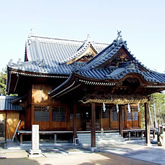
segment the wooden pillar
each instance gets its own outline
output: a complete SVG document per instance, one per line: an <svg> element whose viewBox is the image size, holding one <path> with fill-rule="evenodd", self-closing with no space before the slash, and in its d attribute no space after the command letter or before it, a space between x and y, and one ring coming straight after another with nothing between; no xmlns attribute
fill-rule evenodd
<svg viewBox="0 0 165 165"><path fill-rule="evenodd" d="M96 146L96 138L95 129L96 131L95 126L96 119L95 112L95 103L91 103L91 146L92 151L94 151L92 148L95 148Z"/></svg>
<svg viewBox="0 0 165 165"><path fill-rule="evenodd" d="M145 130L146 140L146 144L149 145L150 145L150 131L149 118L149 112L148 103L146 103L144 104L145 110Z"/></svg>
<svg viewBox="0 0 165 165"><path fill-rule="evenodd" d="M103 123L102 118L103 114L102 116L103 113L103 109L101 107L101 109L100 113L101 111L100 116L100 127L101 131L103 128Z"/></svg>
<svg viewBox="0 0 165 165"><path fill-rule="evenodd" d="M124 108L124 128L127 128L127 109L125 105Z"/></svg>
<svg viewBox="0 0 165 165"><path fill-rule="evenodd" d="M110 108L109 113L109 126L111 130L112 128L112 108Z"/></svg>
<svg viewBox="0 0 165 165"><path fill-rule="evenodd" d="M7 112L6 110L5 117L5 124L4 122L5 126L5 131L4 129L5 133L5 143L7 139L7 132L6 134L8 125L7 118Z"/></svg>
<svg viewBox="0 0 165 165"><path fill-rule="evenodd" d="M74 103L73 108L73 135L74 139L77 138L77 114L76 116L77 112L77 105L78 104Z"/></svg>
<svg viewBox="0 0 165 165"><path fill-rule="evenodd" d="M21 132L20 137L20 144L22 144L23 140L23 134Z"/></svg>
<svg viewBox="0 0 165 165"><path fill-rule="evenodd" d="M141 112L142 111L138 112L138 127L141 128Z"/></svg>
<svg viewBox="0 0 165 165"><path fill-rule="evenodd" d="M122 137L123 135L123 131L122 118L122 107L123 106L119 105L119 132L121 135Z"/></svg>

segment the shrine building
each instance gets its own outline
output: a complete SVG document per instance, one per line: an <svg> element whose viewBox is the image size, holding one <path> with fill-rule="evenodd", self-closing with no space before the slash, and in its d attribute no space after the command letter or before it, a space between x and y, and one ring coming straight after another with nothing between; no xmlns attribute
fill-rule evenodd
<svg viewBox="0 0 165 165"><path fill-rule="evenodd" d="M40 134L53 134L56 140L60 139L73 139L72 143L79 139L79 143L84 143L80 140L82 135L89 134L91 148L97 147L97 136L100 134L109 134L113 132L118 132L119 136L123 136L123 130L136 129L141 129L141 116L140 105L144 104L145 112L145 120L146 142L148 145L150 142L149 113L148 106L151 94L165 90L165 74L159 73L151 70L146 67L140 62L136 58L128 49L127 42L123 40L119 32L117 37L111 44L93 42L89 36L85 41L81 41L44 37L32 35L28 37L25 48L24 62L20 61L16 63L9 61L7 68L7 90L8 94L13 94L17 93L18 97L11 102L22 106L21 116L21 127L18 131L22 142L23 135L31 132L32 125L39 124Z"/></svg>

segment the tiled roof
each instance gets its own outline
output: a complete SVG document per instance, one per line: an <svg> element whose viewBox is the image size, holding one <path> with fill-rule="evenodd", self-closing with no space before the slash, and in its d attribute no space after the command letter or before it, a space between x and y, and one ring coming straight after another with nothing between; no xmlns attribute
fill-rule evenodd
<svg viewBox="0 0 165 165"><path fill-rule="evenodd" d="M119 50L120 49L123 47L124 48L128 51L127 44L125 40L124 42L122 38L118 39L117 39L112 42L112 44L111 44L99 53L98 54L97 56L96 56L87 63L87 65L86 65L81 69L87 70L93 68L99 67L99 66L113 57ZM131 52L129 52L132 57L132 61L133 60L138 62Z"/></svg>
<svg viewBox="0 0 165 165"><path fill-rule="evenodd" d="M49 38L43 37L31 36L28 40L26 44L26 48L25 57L28 61L24 62L18 61L17 63L9 62L8 66L14 69L25 71L38 73L59 74L69 74L74 70L76 70L80 68L84 64L78 63L76 62L70 65L66 65L68 64L64 63L71 59L76 57L81 53L88 48L89 45L92 45L97 52L101 52L104 48L108 46L108 44L100 43L96 43L89 40L82 41L70 40L63 39Z"/></svg>
<svg viewBox="0 0 165 165"><path fill-rule="evenodd" d="M126 75L132 73L136 73L140 75L148 82L165 83L165 74L161 74L148 69L135 58L128 50L126 42L122 38L118 38L113 41L110 45L92 42L91 40L80 41L72 40L58 39L42 37L32 36L28 40L26 46L25 59L29 60L25 62L20 62L19 60L17 64L10 62L9 65L11 68L23 71L37 73L61 75L65 75L69 76L73 72L82 76L89 78L104 80L108 79L111 80L118 80L122 78ZM111 59L121 48L125 49L129 55L131 60L126 63L120 64L119 67L112 66L104 67L99 67L103 64ZM74 62L71 64L67 64L68 61L75 58L80 55L83 51L87 49L91 44L98 53L96 56L86 63L87 62Z"/></svg>
<svg viewBox="0 0 165 165"><path fill-rule="evenodd" d="M22 107L20 105L12 104L12 101L18 98L19 97L11 96L0 96L0 111L8 110L9 111L15 110L16 111L21 111L22 109Z"/></svg>
<svg viewBox="0 0 165 165"><path fill-rule="evenodd" d="M105 80L109 79L110 80L118 80L122 79L125 75L133 73L136 73L140 75L148 82L154 82L161 83L165 83L165 75L152 71L141 71L137 68L129 68L125 67L117 68L113 67L110 67L106 68L96 68L84 71L82 71L78 72L78 74L84 77L95 79L100 79Z"/></svg>

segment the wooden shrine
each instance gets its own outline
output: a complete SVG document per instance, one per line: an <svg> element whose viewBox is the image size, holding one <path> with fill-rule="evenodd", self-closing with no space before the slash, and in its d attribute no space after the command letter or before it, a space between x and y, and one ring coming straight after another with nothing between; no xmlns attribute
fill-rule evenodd
<svg viewBox="0 0 165 165"><path fill-rule="evenodd" d="M17 93L20 98L14 103L20 103L24 111L24 130L31 130L33 124L38 124L41 131L71 132L74 138L77 138L77 131L91 131L91 146L96 147L96 131L102 131L118 130L122 136L122 129L141 128L141 119L140 104L144 104L145 110L147 139L147 143L150 143L149 134L150 134L148 105L150 100L149 95L156 92L159 92L165 89L165 75L151 70L147 68L136 59L128 50L126 41L123 40L119 33L118 37L110 44L97 43L88 38L84 41L69 40L36 36L30 36L27 41L25 48L25 58L24 62L18 61L17 63L9 62L7 72L8 76L7 83L7 93Z"/></svg>

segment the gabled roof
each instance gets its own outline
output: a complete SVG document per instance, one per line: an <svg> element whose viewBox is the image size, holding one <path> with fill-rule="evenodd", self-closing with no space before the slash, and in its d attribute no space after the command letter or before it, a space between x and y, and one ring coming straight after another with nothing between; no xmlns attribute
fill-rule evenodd
<svg viewBox="0 0 165 165"><path fill-rule="evenodd" d="M17 63L13 63L11 60L8 65L10 68L22 71L29 72L51 74L69 74L74 70L76 70L80 68L84 65L83 63L75 62L69 65L67 63L68 61L73 59L77 57L82 53L90 46L98 53L108 46L108 44L94 42L88 39L84 41L71 40L63 39L51 38L35 36L30 36L32 37L29 37L25 47L25 62L18 61Z"/></svg>
<svg viewBox="0 0 165 165"><path fill-rule="evenodd" d="M94 53L94 55L98 54L97 49L96 51L97 47L97 45L95 49L94 43L90 38L88 35L87 40L85 40L81 47L78 49L76 53L71 56L67 59L66 58L63 62L62 60L61 63L65 63L70 64L76 61L78 61L76 60L82 58L82 57L86 51L91 51L88 49L92 48L91 49L92 52L89 53Z"/></svg>
<svg viewBox="0 0 165 165"><path fill-rule="evenodd" d="M92 68L97 68L99 67L108 61L110 61L113 57L114 59L114 57L119 50L123 49L127 52L126 53L129 57L129 61L133 61L139 63L140 66L146 69L148 69L138 61L130 51L129 53L126 41L125 40L124 42L122 38L118 38L114 40L109 46L104 49L96 56L87 63L87 65L86 65L82 68L81 69L81 70L85 69L83 70L88 70Z"/></svg>
<svg viewBox="0 0 165 165"><path fill-rule="evenodd" d="M107 44L95 43L90 40L80 41L60 39L48 38L44 37L32 36L28 40L26 47L25 58L25 62L19 62L15 64L11 62L9 64L9 70L15 70L19 74L26 73L29 77L31 73L41 76L43 73L47 76L65 76L66 79L73 73L79 76L83 79L87 79L89 80L94 79L94 81L112 81L112 82L121 80L123 78L128 75L135 74L141 77L145 81L146 85L150 85L157 88L161 85L161 89L165 89L165 74L163 74L152 71L139 62L129 50L128 50L126 42L119 36L108 46ZM91 59L87 62L80 62L78 59L82 57L84 52L90 48L98 54ZM60 86L60 89L68 85L72 85L67 82ZM53 93L57 91L58 89L53 90Z"/></svg>
<svg viewBox="0 0 165 165"><path fill-rule="evenodd" d="M128 50L126 42L121 39L123 38L116 38L118 39L114 40L112 44L111 44L99 53L97 55L78 70L77 70L65 82L55 89L48 94L53 97L67 91L69 92L70 91L75 87L75 83L70 86L71 82L74 82L76 78L78 83L85 83L89 85L97 85L112 86L125 77L131 75L136 75L141 78L141 81L143 81L145 85L145 88L156 88L165 89L165 74L163 74L156 72L152 71L139 62Z"/></svg>

